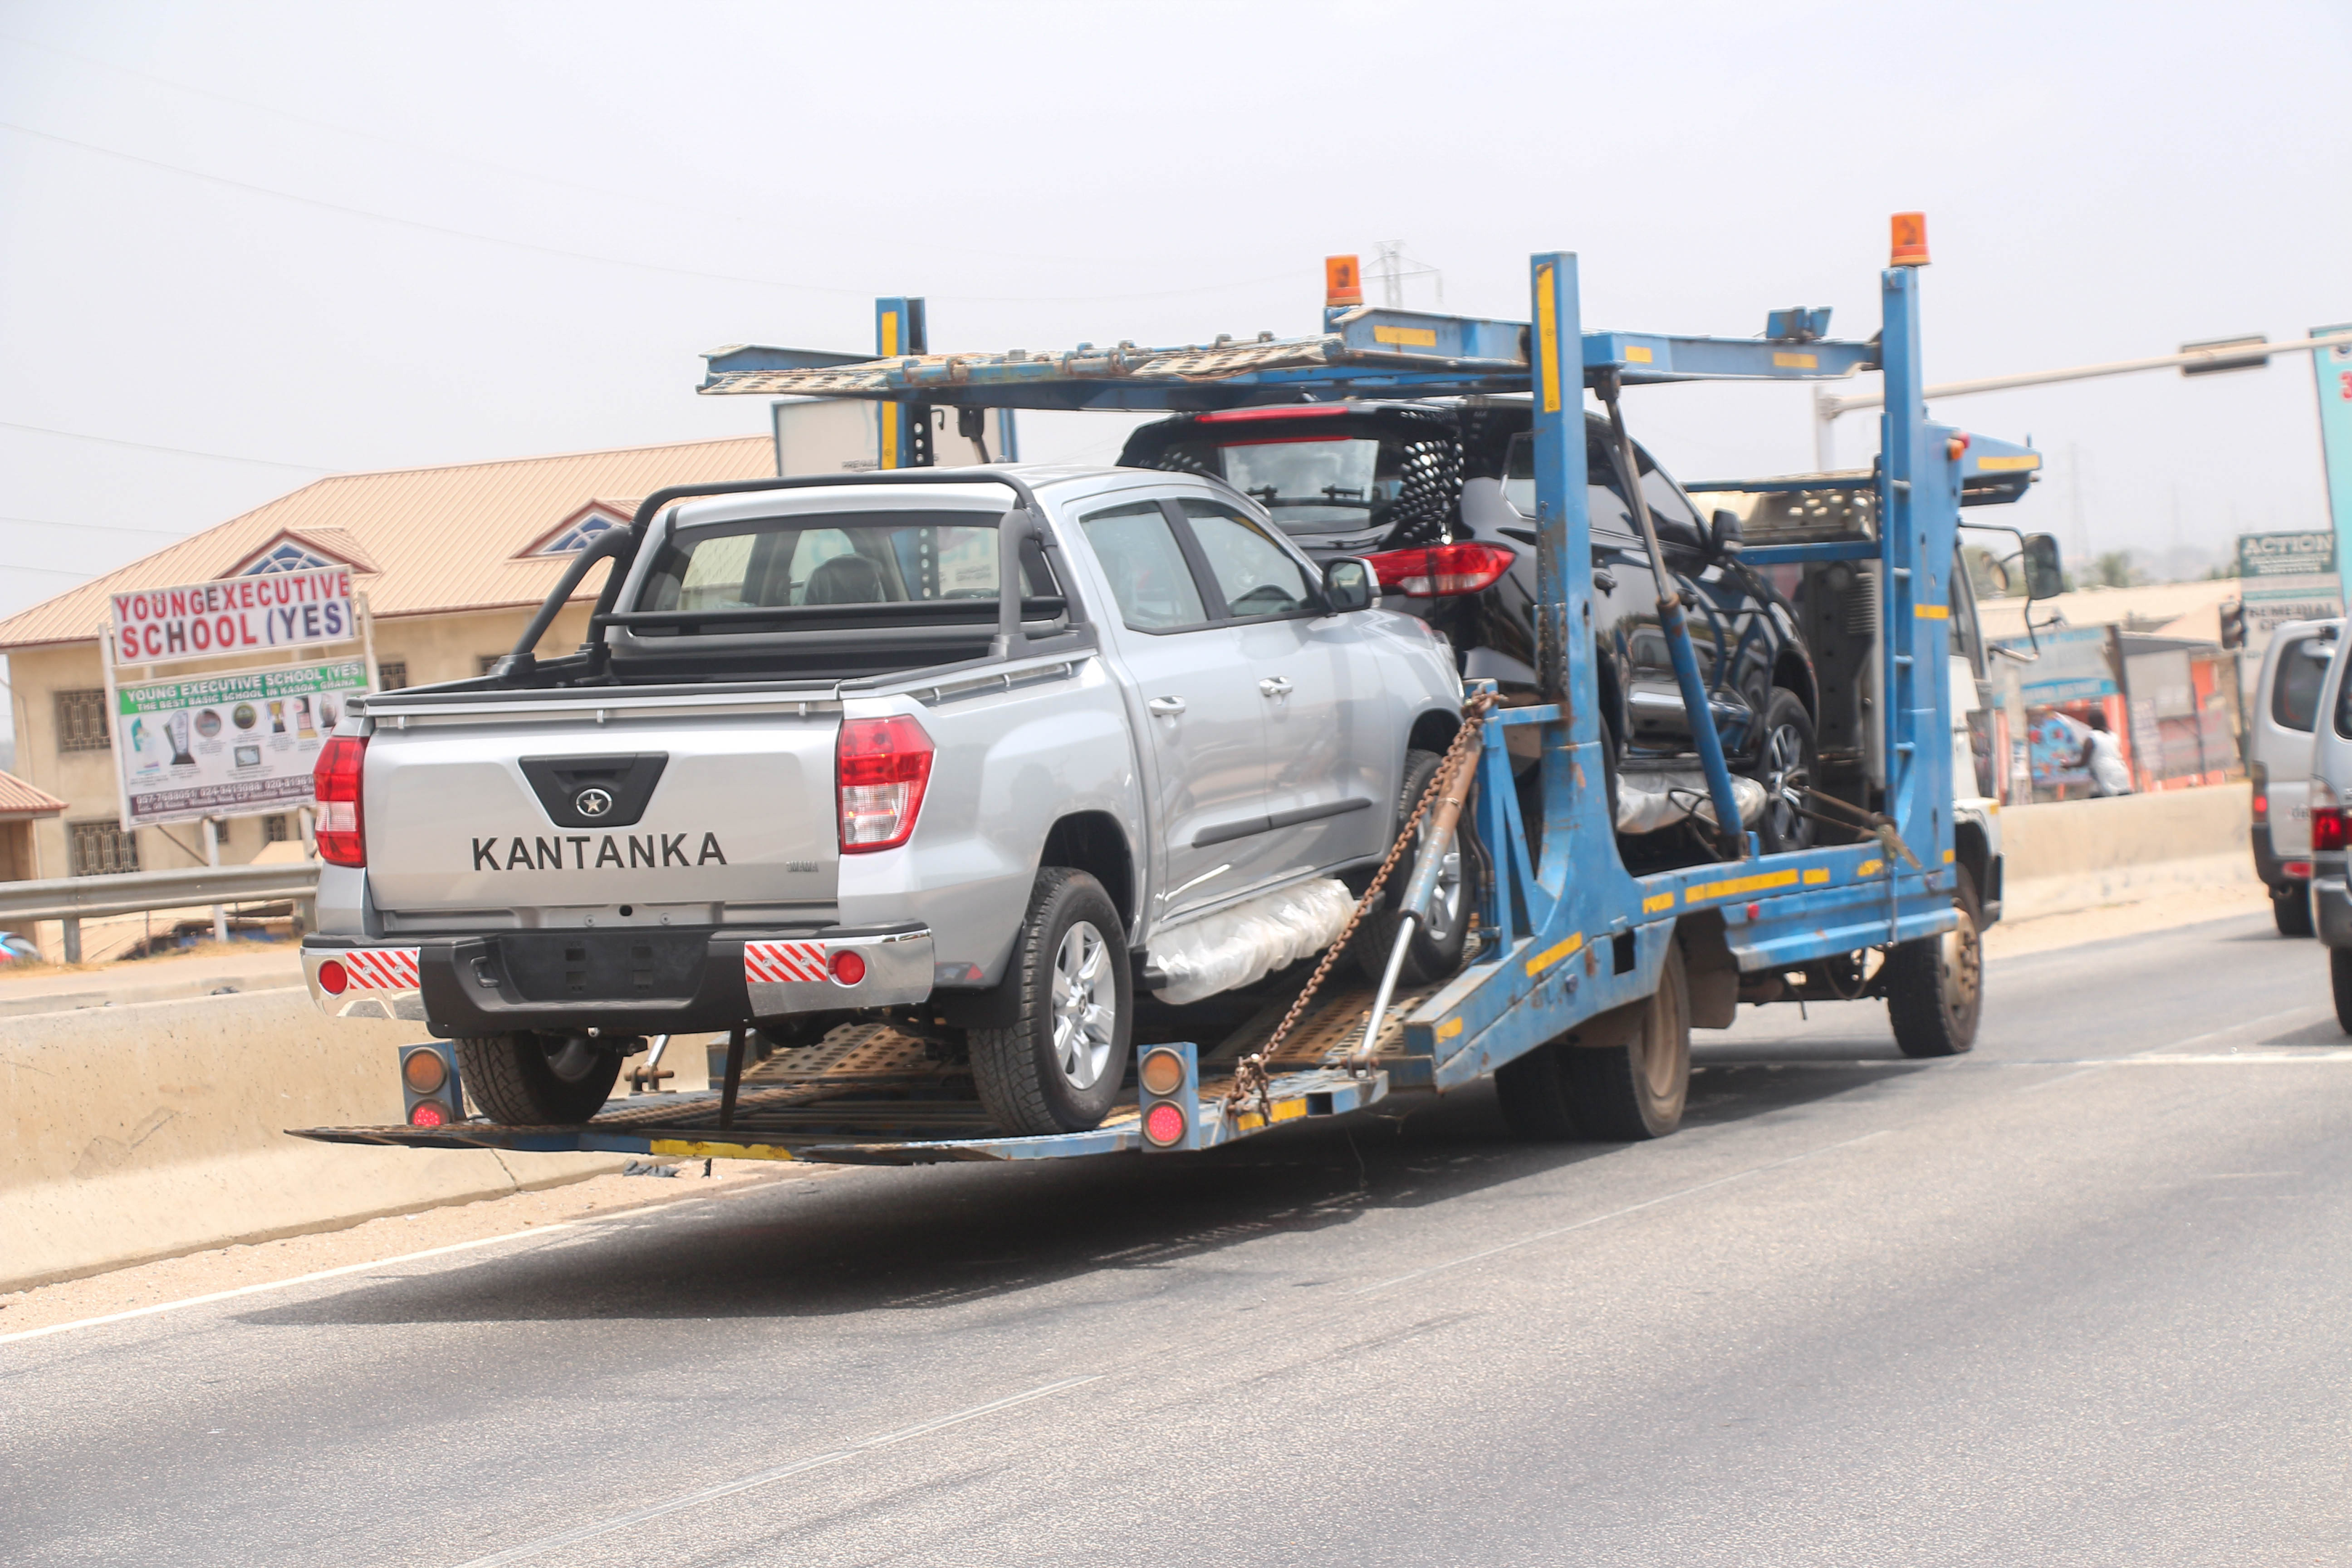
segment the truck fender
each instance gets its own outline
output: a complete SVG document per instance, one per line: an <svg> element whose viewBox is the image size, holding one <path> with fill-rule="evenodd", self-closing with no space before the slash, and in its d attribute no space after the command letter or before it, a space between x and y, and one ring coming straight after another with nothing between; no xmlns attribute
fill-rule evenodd
<svg viewBox="0 0 2352 1568"><path fill-rule="evenodd" d="M1683 949L1690 994L1692 1026L1721 1030L1732 1026L1737 1017L1740 971L1728 945L1724 919L1720 910L1709 910L1684 919L1677 923L1676 938Z"/></svg>

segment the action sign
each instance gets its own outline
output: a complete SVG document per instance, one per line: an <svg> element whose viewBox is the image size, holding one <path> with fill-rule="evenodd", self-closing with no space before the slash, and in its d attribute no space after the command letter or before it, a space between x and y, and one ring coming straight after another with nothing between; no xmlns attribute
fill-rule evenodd
<svg viewBox="0 0 2352 1568"><path fill-rule="evenodd" d="M2297 576L2335 572L2336 568L2336 535L2330 531L2242 534L2238 537L2239 575L2243 578Z"/></svg>
<svg viewBox="0 0 2352 1568"><path fill-rule="evenodd" d="M122 825L126 827L304 805L312 802L312 771L324 737L334 728L351 697L368 689L364 661L355 658L187 679L124 684L116 688L116 747L122 788Z"/></svg>
<svg viewBox="0 0 2352 1568"><path fill-rule="evenodd" d="M111 597L119 663L134 664L213 657L349 640L359 637L349 568L332 567L302 572L246 576L184 586L120 593Z"/></svg>

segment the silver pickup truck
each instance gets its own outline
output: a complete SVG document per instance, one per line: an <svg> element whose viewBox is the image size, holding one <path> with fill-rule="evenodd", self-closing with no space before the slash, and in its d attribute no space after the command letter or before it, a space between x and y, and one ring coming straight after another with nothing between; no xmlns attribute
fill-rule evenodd
<svg viewBox="0 0 2352 1568"><path fill-rule="evenodd" d="M1381 610L1370 570L1352 559L1314 567L1254 503L1213 479L1126 469L1006 467L690 487L662 492L576 559L517 649L483 679L377 694L353 705L320 760L320 928L302 946L311 994L330 1015L416 1019L453 1041L473 1099L496 1121L552 1126L593 1116L647 1035L751 1028L790 1047L857 1016L889 1017L969 1056L980 1100L1005 1131L1041 1134L1094 1126L1114 1104L1127 1064L1135 990L1189 925L1325 878L1362 886L1459 723L1461 691L1452 654L1422 620ZM585 646L542 662L534 646L597 561L612 560ZM1446 969L1462 943L1459 895L1441 899L1416 966Z"/></svg>

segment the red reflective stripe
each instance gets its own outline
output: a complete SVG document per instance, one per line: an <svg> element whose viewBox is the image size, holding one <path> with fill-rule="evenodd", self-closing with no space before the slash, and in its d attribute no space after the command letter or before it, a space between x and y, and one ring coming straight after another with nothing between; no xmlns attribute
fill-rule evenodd
<svg viewBox="0 0 2352 1568"><path fill-rule="evenodd" d="M747 981L767 984L806 984L826 979L826 955L824 944L812 942L746 942L744 949L744 971Z"/></svg>
<svg viewBox="0 0 2352 1568"><path fill-rule="evenodd" d="M420 985L418 970L420 948L399 948L381 950L349 950L338 954L351 978L351 988L362 990L396 990L417 989Z"/></svg>

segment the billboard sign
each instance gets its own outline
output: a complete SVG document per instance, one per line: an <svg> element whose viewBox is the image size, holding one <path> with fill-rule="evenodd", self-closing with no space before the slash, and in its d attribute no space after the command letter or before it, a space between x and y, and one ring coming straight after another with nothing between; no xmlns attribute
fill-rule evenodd
<svg viewBox="0 0 2352 1568"><path fill-rule="evenodd" d="M2242 534L2238 537L2239 575L2242 578L2281 577L2336 573L2337 554L2336 534L2331 531L2302 531Z"/></svg>
<svg viewBox="0 0 2352 1568"><path fill-rule="evenodd" d="M184 679L125 683L115 688L114 742L121 784L124 828L212 816L285 810L311 803L313 769L320 750L351 698L369 689L365 663L353 658Z"/></svg>
<svg viewBox="0 0 2352 1568"><path fill-rule="evenodd" d="M2352 542L2352 344L2339 344L2312 352L2316 381L2324 455L2334 533L2340 542ZM2352 322L2311 329L2312 337L2326 336L2352 331ZM2338 549L2339 561L2352 555L2352 543Z"/></svg>
<svg viewBox="0 0 2352 1568"><path fill-rule="evenodd" d="M118 663L140 664L254 653L356 639L360 635L352 600L352 572L345 566L299 572L266 574L176 587L128 591L110 595Z"/></svg>

